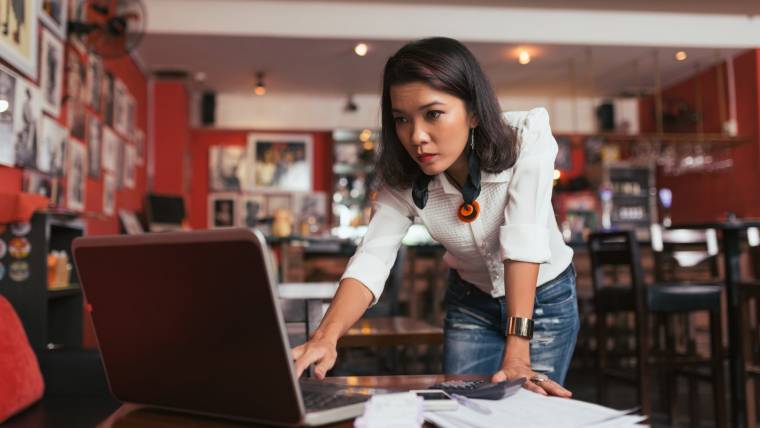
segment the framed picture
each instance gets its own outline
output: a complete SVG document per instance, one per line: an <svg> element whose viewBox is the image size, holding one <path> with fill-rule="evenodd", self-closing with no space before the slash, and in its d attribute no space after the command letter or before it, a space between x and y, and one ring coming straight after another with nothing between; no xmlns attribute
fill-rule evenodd
<svg viewBox="0 0 760 428"><path fill-rule="evenodd" d="M244 148L239 146L213 146L209 148L209 187L210 191L222 192L227 191L238 191L242 188L248 174L248 167Z"/></svg>
<svg viewBox="0 0 760 428"><path fill-rule="evenodd" d="M266 195L266 217L273 217L275 213L278 209L283 209L288 211L292 213L292 195L289 193L270 193Z"/></svg>
<svg viewBox="0 0 760 428"><path fill-rule="evenodd" d="M120 148L119 149L120 139L109 127L103 127L102 166L105 171L116 172L118 159Z"/></svg>
<svg viewBox="0 0 760 428"><path fill-rule="evenodd" d="M108 126L113 127L114 125L114 99L115 81L113 75L109 72L105 72L103 75L103 79L101 83L101 99L102 103L100 111L102 110L104 121Z"/></svg>
<svg viewBox="0 0 760 428"><path fill-rule="evenodd" d="M42 43L40 56L41 64L40 89L42 96L42 109L54 117L58 117L60 113L63 85L63 76L64 48L62 43L48 31L43 29L42 34Z"/></svg>
<svg viewBox="0 0 760 428"><path fill-rule="evenodd" d="M86 92L85 88L86 72L86 67L82 56L76 49L70 48L67 56L68 60L67 65L67 109L68 123L71 137L84 141L85 135L85 110Z"/></svg>
<svg viewBox="0 0 760 428"><path fill-rule="evenodd" d="M328 205L326 192L310 192L308 193L299 193L294 195L293 200L293 213L295 221L298 223L306 221L315 226L315 229L321 229L326 224Z"/></svg>
<svg viewBox="0 0 760 428"><path fill-rule="evenodd" d="M40 0L40 18L43 23L61 39L65 39L66 35L68 14L68 0Z"/></svg>
<svg viewBox="0 0 760 428"><path fill-rule="evenodd" d="M144 228L137 217L133 211L123 210L119 210L119 217L123 228L126 233L130 235L141 234L145 232Z"/></svg>
<svg viewBox="0 0 760 428"><path fill-rule="evenodd" d="M234 227L235 225L236 217L235 212L237 195L233 193L227 193L225 194L210 194L208 202L209 203L208 212L208 222L209 228Z"/></svg>
<svg viewBox="0 0 760 428"><path fill-rule="evenodd" d="M130 137L134 135L134 131L136 127L137 104L135 99L132 95L128 93L126 99L126 107L125 111L126 116L125 127L125 134L129 135Z"/></svg>
<svg viewBox="0 0 760 428"><path fill-rule="evenodd" d="M265 216L266 210L266 198L264 194L248 194L238 197L238 219L237 226L242 227L253 228L257 226L258 219Z"/></svg>
<svg viewBox="0 0 760 428"><path fill-rule="evenodd" d="M121 79L116 78L114 86L113 103L113 126L116 131L123 135L126 133L127 127L127 111L128 94L126 86Z"/></svg>
<svg viewBox="0 0 760 428"><path fill-rule="evenodd" d="M253 190L250 185L257 190L262 188L274 190L312 191L312 153L313 149L312 136L305 134L265 134L253 133L248 135L247 155L249 160L249 164L253 164L253 183L246 183L245 190Z"/></svg>
<svg viewBox="0 0 760 428"><path fill-rule="evenodd" d="M102 84L104 72L103 64L101 58L97 55L93 53L89 53L88 58L86 81L86 87L85 91L87 99L87 104L96 112L100 111L102 103L101 97L102 91Z"/></svg>
<svg viewBox="0 0 760 428"><path fill-rule="evenodd" d="M135 188L136 178L136 171L137 155L136 150L133 144L125 143L124 146L124 154L123 183L126 188L133 189Z"/></svg>
<svg viewBox="0 0 760 428"><path fill-rule="evenodd" d="M16 75L4 68L0 67L0 103L4 108L0 113L0 165L12 166L15 165L14 116L15 108L16 86L17 79Z"/></svg>
<svg viewBox="0 0 760 428"><path fill-rule="evenodd" d="M38 169L57 177L63 175L67 150L68 130L62 126L55 120L47 116L43 116L41 120L41 125L40 140L42 141L41 148L47 151L47 164L38 157Z"/></svg>
<svg viewBox="0 0 760 428"><path fill-rule="evenodd" d="M146 151L145 136L144 132L140 128L134 130L133 137L134 141L137 152L137 161L138 165L145 165L145 153Z"/></svg>
<svg viewBox="0 0 760 428"><path fill-rule="evenodd" d="M110 216L114 214L115 201L116 195L116 179L113 173L103 173L103 213Z"/></svg>
<svg viewBox="0 0 760 428"><path fill-rule="evenodd" d="M23 179L22 188L24 192L41 195L52 199L52 179L50 176L32 170L26 169L23 173Z"/></svg>
<svg viewBox="0 0 760 428"><path fill-rule="evenodd" d="M66 193L67 207L72 210L83 211L85 202L86 166L87 168L85 145L70 138L68 146L67 195Z"/></svg>
<svg viewBox="0 0 760 428"><path fill-rule="evenodd" d="M4 28L0 33L0 56L31 80L37 80L38 31L38 22L39 9L38 0L5 0L0 5L0 22Z"/></svg>
<svg viewBox="0 0 760 428"><path fill-rule="evenodd" d="M95 116L90 116L88 120L87 133L88 163L88 173L91 178L99 178L101 174L102 160L101 150L102 144L102 125L99 119Z"/></svg>
<svg viewBox="0 0 760 428"><path fill-rule="evenodd" d="M16 88L14 114L14 134L13 139L15 146L15 160L16 164L22 167L36 168L38 146L37 141L39 137L39 125L41 113L41 106L39 92L35 87L28 83L23 79L16 80Z"/></svg>

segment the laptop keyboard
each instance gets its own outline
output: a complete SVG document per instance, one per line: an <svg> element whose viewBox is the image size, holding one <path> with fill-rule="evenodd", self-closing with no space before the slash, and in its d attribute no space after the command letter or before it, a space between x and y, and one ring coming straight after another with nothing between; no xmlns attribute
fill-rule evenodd
<svg viewBox="0 0 760 428"><path fill-rule="evenodd" d="M305 406L308 411L325 410L359 403L367 401L370 397L362 395L348 395L315 391L302 391Z"/></svg>

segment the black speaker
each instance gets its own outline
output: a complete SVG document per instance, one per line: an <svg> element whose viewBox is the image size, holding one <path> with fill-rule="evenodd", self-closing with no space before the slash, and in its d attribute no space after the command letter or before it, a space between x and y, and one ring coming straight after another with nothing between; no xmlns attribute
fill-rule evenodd
<svg viewBox="0 0 760 428"><path fill-rule="evenodd" d="M614 106L611 102L607 101L599 105L596 110L596 113L599 125L600 131L607 131L611 132L615 130Z"/></svg>
<svg viewBox="0 0 760 428"><path fill-rule="evenodd" d="M215 123L216 103L216 94L213 92L204 92L202 96L201 103L201 123L205 126L212 125Z"/></svg>

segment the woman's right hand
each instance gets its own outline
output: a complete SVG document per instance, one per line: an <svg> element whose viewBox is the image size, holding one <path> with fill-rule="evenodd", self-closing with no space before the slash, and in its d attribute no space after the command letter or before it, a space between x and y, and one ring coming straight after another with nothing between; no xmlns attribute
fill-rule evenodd
<svg viewBox="0 0 760 428"><path fill-rule="evenodd" d="M335 363L337 357L336 342L316 335L304 344L294 347L291 351L292 357L295 361L295 368L298 379L307 367L313 363L316 363L314 374L318 379L323 380L328 370L332 368Z"/></svg>

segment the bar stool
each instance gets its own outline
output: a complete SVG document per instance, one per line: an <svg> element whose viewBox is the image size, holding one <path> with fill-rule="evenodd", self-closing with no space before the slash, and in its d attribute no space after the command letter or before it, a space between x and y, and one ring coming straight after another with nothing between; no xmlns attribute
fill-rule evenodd
<svg viewBox="0 0 760 428"><path fill-rule="evenodd" d="M756 418L757 396L755 389L755 381L760 378L760 362L757 357L760 353L760 230L756 228L747 228L747 241L749 249L750 262L753 274L753 280L741 284L743 307L743 331L745 348L743 352L747 376L746 395L746 414L748 419L752 420Z"/></svg>
<svg viewBox="0 0 760 428"><path fill-rule="evenodd" d="M638 244L633 231L593 232L588 240L596 316L596 328L598 391L598 400L603 403L606 392L607 377L634 383L638 390L638 401L644 414L651 415L652 405L651 395L652 365L678 367L687 364L707 364L711 367L713 387L716 426L726 427L725 396L726 389L722 358L721 302L722 287L710 285L656 284L647 287L645 283ZM711 358L707 360L690 358L657 358L650 348L650 335L649 316L693 312L708 311L710 315L710 330ZM607 315L623 312L633 313L636 342L634 374L608 367L607 362ZM608 284L606 280L608 268L618 269L625 266L630 279L630 284Z"/></svg>

